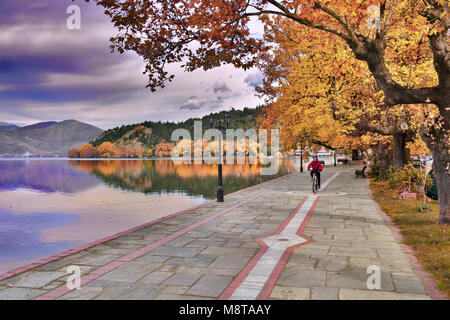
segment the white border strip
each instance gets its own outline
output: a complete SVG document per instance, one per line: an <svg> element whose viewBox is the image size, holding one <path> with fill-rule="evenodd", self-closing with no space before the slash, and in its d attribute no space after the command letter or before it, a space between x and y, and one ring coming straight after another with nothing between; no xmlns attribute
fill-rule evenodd
<svg viewBox="0 0 450 320"><path fill-rule="evenodd" d="M267 251L262 255L260 259L244 280L228 299L232 300L256 300L261 291L279 262L286 249L292 246L307 242L307 240L297 235L297 231L303 222L314 203L319 195L315 195L307 196L305 201L289 222L279 234L273 235L262 239L268 246ZM340 174L339 172L332 175L323 185L323 190Z"/></svg>

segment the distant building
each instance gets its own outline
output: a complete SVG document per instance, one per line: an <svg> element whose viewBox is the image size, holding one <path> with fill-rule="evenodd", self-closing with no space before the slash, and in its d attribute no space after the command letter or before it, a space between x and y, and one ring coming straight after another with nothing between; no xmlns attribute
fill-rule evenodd
<svg viewBox="0 0 450 320"><path fill-rule="evenodd" d="M32 154L27 151L27 152L22 155L22 157L23 157L27 158L32 156Z"/></svg>
<svg viewBox="0 0 450 320"><path fill-rule="evenodd" d="M319 161L322 161L326 164L324 165L329 165L333 164L333 160L334 160L332 152L327 150L324 148L323 148L320 150L315 154L310 154L310 158L309 161L312 161L314 155L317 155Z"/></svg>

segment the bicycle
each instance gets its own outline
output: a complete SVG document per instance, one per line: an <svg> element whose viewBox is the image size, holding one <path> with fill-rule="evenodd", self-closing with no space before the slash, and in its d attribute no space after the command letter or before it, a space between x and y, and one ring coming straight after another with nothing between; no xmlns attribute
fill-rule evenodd
<svg viewBox="0 0 450 320"><path fill-rule="evenodd" d="M312 192L314 193L319 190L317 174L317 172L315 172L313 173L312 182Z"/></svg>

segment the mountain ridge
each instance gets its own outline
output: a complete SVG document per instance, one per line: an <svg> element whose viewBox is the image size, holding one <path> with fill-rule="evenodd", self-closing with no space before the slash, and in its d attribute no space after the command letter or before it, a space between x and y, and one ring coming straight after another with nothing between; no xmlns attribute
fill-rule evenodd
<svg viewBox="0 0 450 320"><path fill-rule="evenodd" d="M34 156L65 156L70 149L79 147L84 144L96 138L103 133L103 130L92 125L72 119L58 122L54 121L40 122L32 125L4 130L0 130L0 155L13 156L18 156L26 154L30 154Z"/></svg>
<svg viewBox="0 0 450 320"><path fill-rule="evenodd" d="M6 122L1 122L0 120L0 129L12 129L19 128L19 126L15 124Z"/></svg>
<svg viewBox="0 0 450 320"><path fill-rule="evenodd" d="M40 122L30 125L29 125L22 127L18 128L21 130L26 129L36 129L49 127L55 125L59 123L56 121L47 121L45 122Z"/></svg>

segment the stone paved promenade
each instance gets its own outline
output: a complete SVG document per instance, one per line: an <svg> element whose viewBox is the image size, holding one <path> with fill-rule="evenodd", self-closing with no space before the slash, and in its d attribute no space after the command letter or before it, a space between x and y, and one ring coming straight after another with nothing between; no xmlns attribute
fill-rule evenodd
<svg viewBox="0 0 450 320"><path fill-rule="evenodd" d="M335 168L326 168L322 176L322 190L316 196L311 194L308 173L289 175L227 196L224 203L210 202L191 211L180 214L70 255L39 266L0 281L0 299L385 299L431 299L429 294L385 223L368 193L366 179L355 179L353 167ZM81 289L68 290L66 284L66 268L70 265L80 266L83 275ZM379 266L381 273L381 289L368 290L367 285L369 265Z"/></svg>

